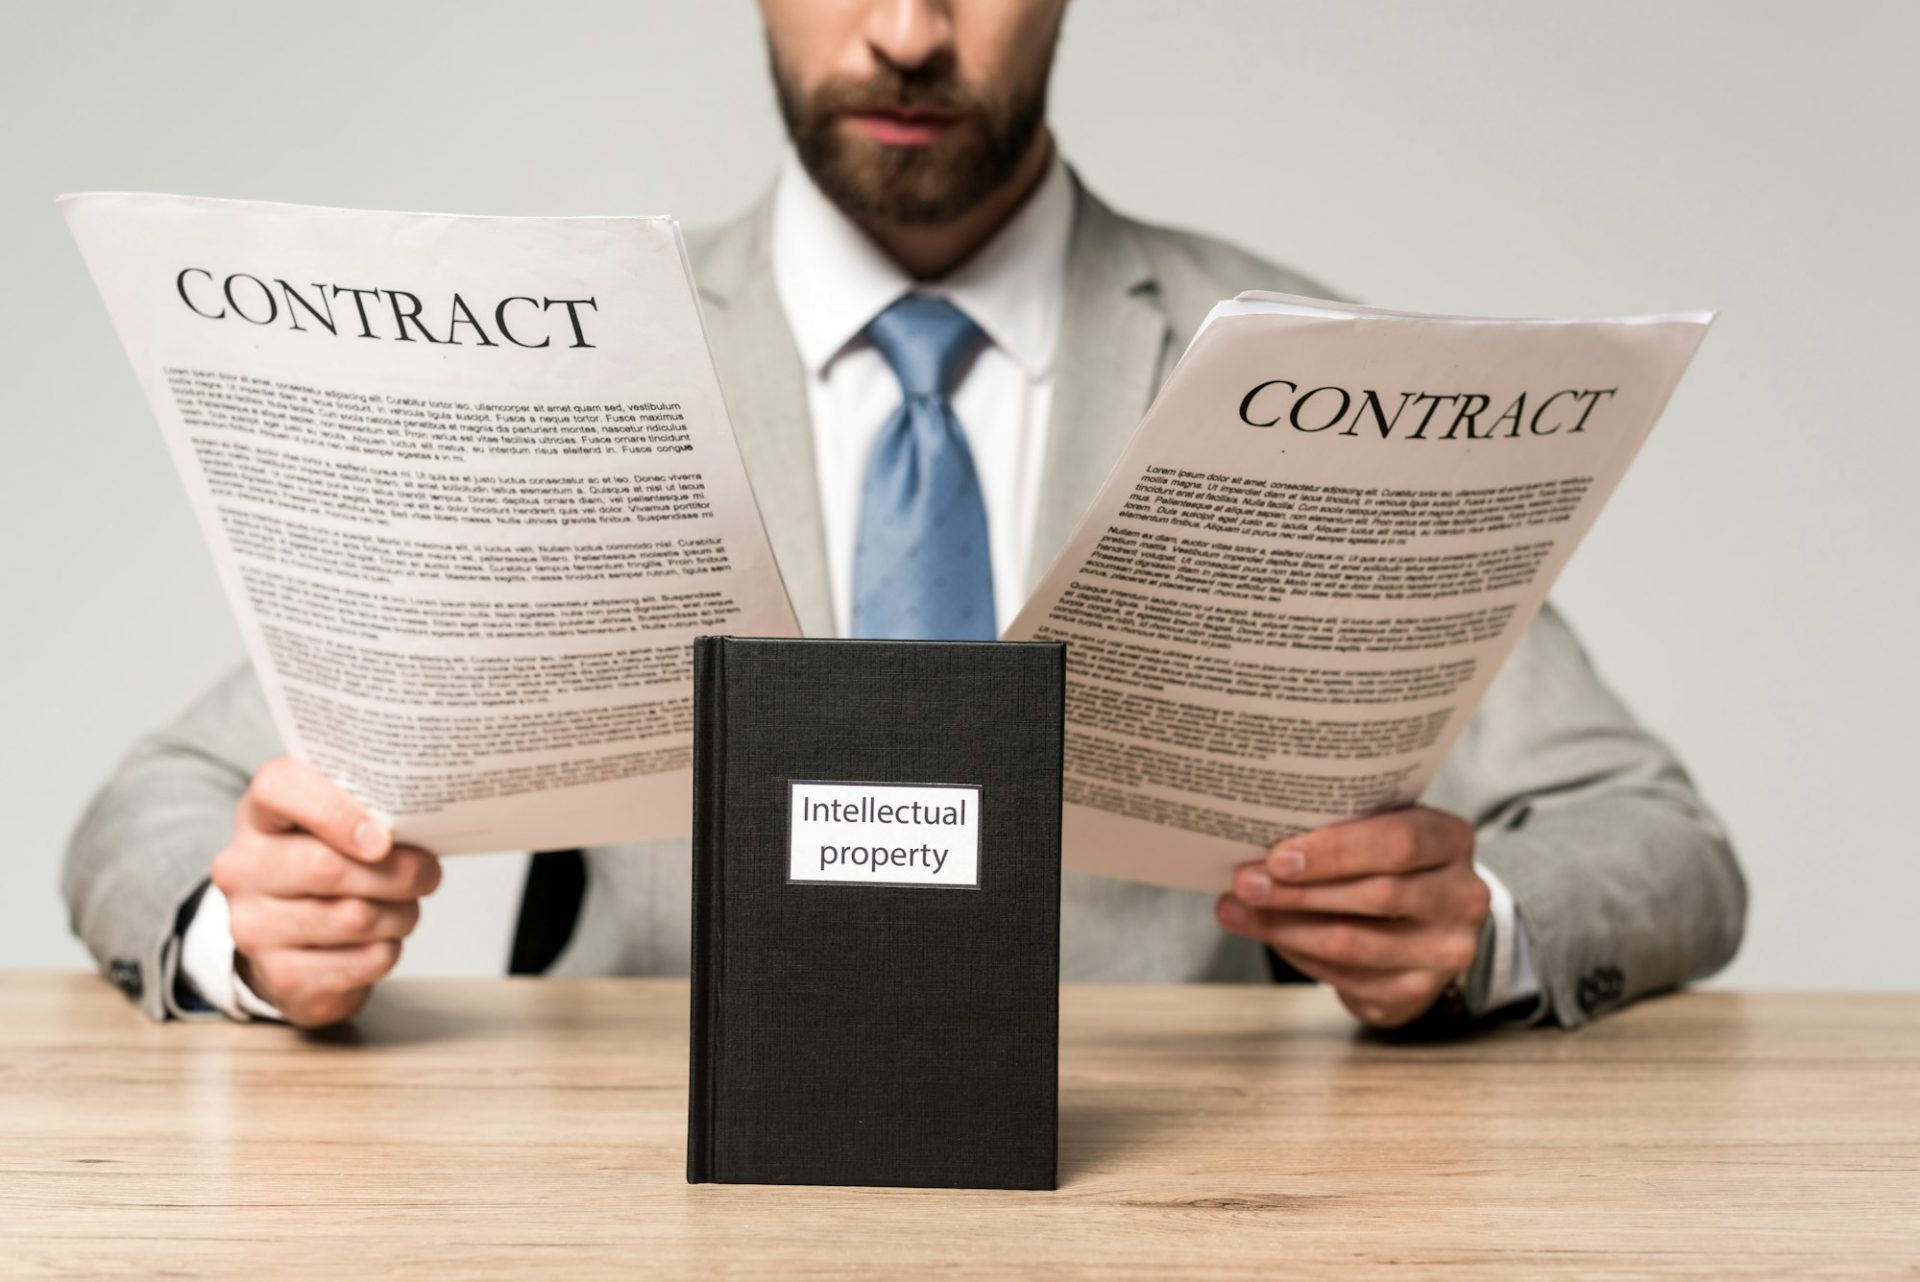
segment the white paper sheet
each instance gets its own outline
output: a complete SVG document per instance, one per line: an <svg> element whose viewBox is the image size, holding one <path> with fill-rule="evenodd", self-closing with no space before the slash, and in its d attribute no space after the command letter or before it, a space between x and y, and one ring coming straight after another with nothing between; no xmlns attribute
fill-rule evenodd
<svg viewBox="0 0 1920 1282"><path fill-rule="evenodd" d="M1217 307L1180 362L1056 563L1005 636L1069 642L1065 841L1066 866L1134 880L1222 891L1236 866L1288 835L1417 800L1656 420L1712 319L1705 313L1592 321L1508 320L1424 315L1252 292Z"/></svg>
<svg viewBox="0 0 1920 1282"><path fill-rule="evenodd" d="M670 220L642 218L483 218L367 212L153 195L87 194L60 202L162 428L211 549L286 749L336 778L393 825L397 838L444 853L566 847L688 832L692 725L689 641L696 633L798 634L729 425L678 230Z"/></svg>

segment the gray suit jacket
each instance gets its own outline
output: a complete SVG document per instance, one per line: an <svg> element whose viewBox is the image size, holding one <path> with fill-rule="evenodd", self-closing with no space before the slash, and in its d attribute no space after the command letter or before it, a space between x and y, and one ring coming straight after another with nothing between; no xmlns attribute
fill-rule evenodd
<svg viewBox="0 0 1920 1282"><path fill-rule="evenodd" d="M1550 609L1528 630L1426 799L1478 825L1480 858L1513 890L1554 1017L1569 1028L1627 999L1712 973L1733 955L1742 931L1746 889L1725 836L1674 759L1600 683L1567 628ZM250 668L241 667L170 727L139 742L88 809L68 850L63 885L73 924L111 979L159 1018L176 966L175 917L204 882L211 857L229 838L234 807L255 768L282 750ZM1079 185L1033 574L1051 562L1191 334L1212 303L1248 288L1326 295L1319 286L1217 241L1124 219ZM768 204L690 243L718 368L749 472L801 624L810 635L832 635L828 582L802 368L770 279ZM1066 979L1263 981L1270 975L1260 946L1217 929L1208 895L1068 874L1063 882L1063 975ZM553 970L562 975L686 973L690 931L688 843L674 840L588 851L589 888L575 934Z"/></svg>

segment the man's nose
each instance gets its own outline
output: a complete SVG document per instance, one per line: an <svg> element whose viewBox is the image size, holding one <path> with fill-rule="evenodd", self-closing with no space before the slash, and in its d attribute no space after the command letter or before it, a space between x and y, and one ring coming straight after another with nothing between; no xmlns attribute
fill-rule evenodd
<svg viewBox="0 0 1920 1282"><path fill-rule="evenodd" d="M948 0L871 0L864 35L875 56L897 70L908 71L921 68L952 54L951 6Z"/></svg>

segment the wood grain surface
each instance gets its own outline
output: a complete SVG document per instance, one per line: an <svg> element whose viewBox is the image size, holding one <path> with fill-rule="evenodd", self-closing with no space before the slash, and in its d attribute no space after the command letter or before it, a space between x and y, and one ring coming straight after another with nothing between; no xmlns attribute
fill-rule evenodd
<svg viewBox="0 0 1920 1282"><path fill-rule="evenodd" d="M1654 1000L1574 1034L1516 1029L1443 1044L1404 1045L1364 1036L1323 992L1248 987L1068 987L1063 994L1060 1190L1053 1194L685 1185L687 987L668 981L393 983L351 1027L318 1037L266 1025L152 1024L92 975L0 974L0 1277L648 1277L952 1279L982 1277L1920 1278L1920 996L1704 993Z"/></svg>

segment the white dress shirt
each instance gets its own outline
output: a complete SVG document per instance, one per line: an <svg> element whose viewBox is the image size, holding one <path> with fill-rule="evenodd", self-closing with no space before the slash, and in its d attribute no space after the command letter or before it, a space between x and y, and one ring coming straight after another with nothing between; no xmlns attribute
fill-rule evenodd
<svg viewBox="0 0 1920 1282"><path fill-rule="evenodd" d="M189 984L207 1004L234 1020L282 1019L280 1010L255 994L238 974L230 921L230 906L219 887L208 884L183 936L178 963ZM171 982L164 997L170 1005L175 999Z"/></svg>
<svg viewBox="0 0 1920 1282"><path fill-rule="evenodd" d="M867 458L881 429L901 402L900 383L863 331L876 315L909 291L947 298L978 325L987 339L949 395L974 459L987 516L997 626L1004 628L1026 599L1053 388L1074 197L1065 167L1056 156L1035 191L993 239L951 275L937 282L916 282L837 209L790 155L775 190L772 231L773 280L806 374L833 612L839 634L850 633L853 558Z"/></svg>
<svg viewBox="0 0 1920 1282"><path fill-rule="evenodd" d="M1026 601L1039 506L1039 491L1051 410L1074 207L1072 183L1057 154L1035 190L1007 224L966 263L941 281L916 282L826 197L790 153L774 193L771 237L773 282L805 370L833 614L839 635L850 634L853 565L862 488L869 450L902 398L898 380L863 333L869 321L901 296L913 291L948 298L981 328L987 339L949 395L974 459L987 516L997 624L1003 629ZM237 1019L272 1011L234 975L225 900L210 886L184 940L181 966L206 1001ZM1536 996L1540 988L1511 894L1488 869L1479 869L1491 892L1494 946L1489 1010Z"/></svg>

